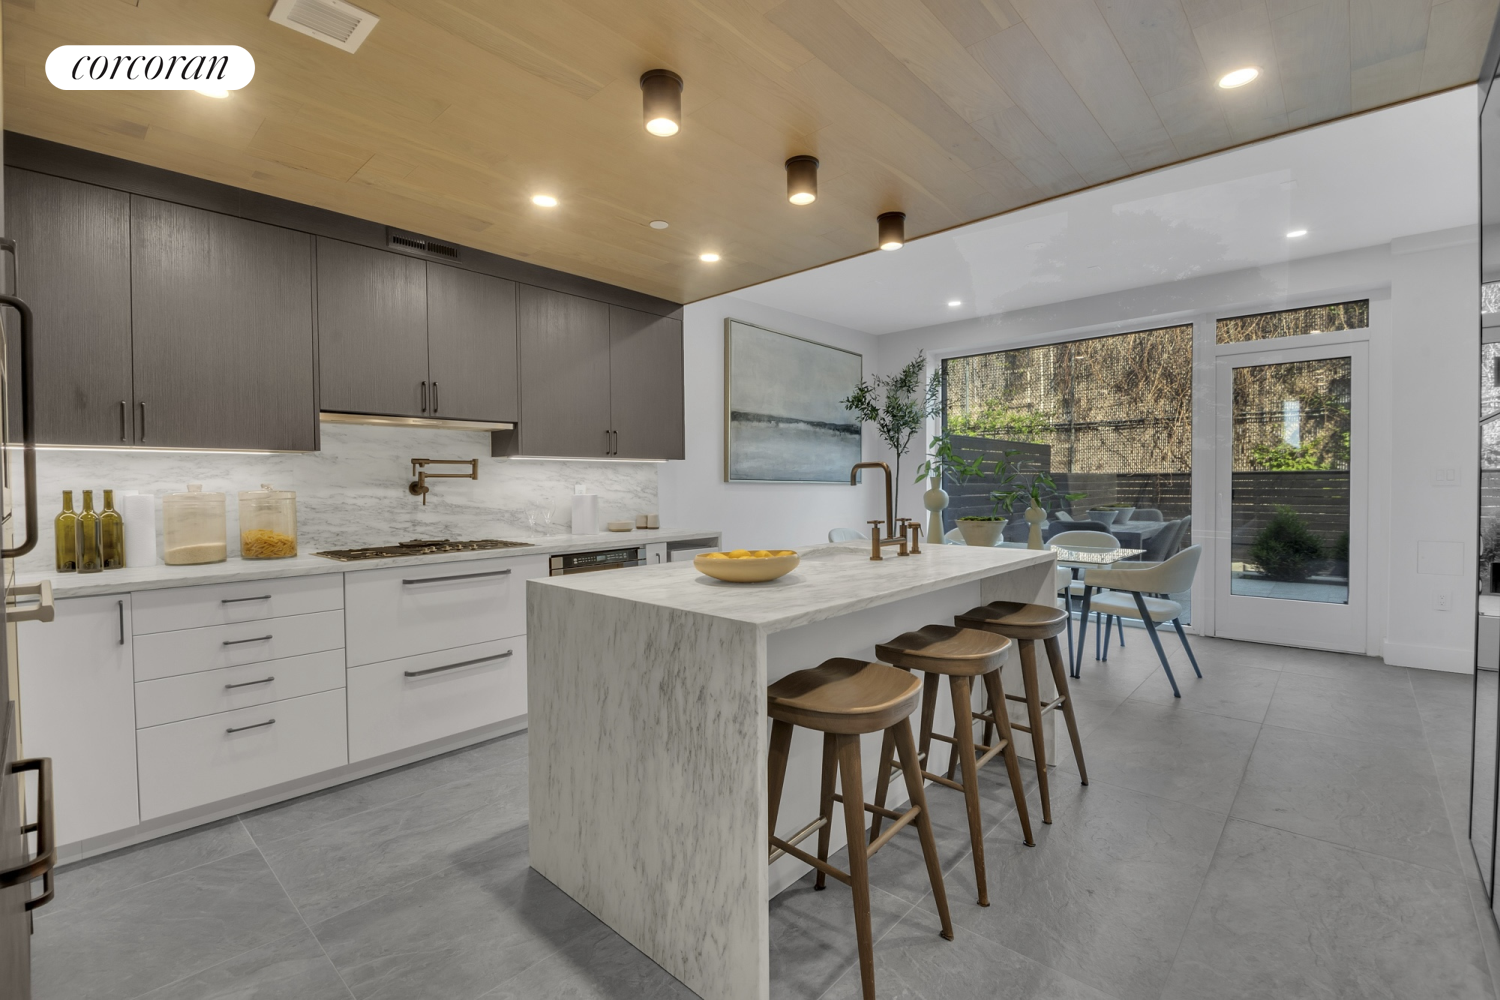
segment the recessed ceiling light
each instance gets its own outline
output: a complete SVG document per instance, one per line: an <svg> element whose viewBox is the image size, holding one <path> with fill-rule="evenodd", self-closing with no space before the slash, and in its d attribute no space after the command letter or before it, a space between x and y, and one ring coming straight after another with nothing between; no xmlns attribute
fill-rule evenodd
<svg viewBox="0 0 1500 1000"><path fill-rule="evenodd" d="M543 194L537 194L532 197L533 203L541 207L550 208L558 206L558 199L554 196Z"/></svg>
<svg viewBox="0 0 1500 1000"><path fill-rule="evenodd" d="M669 228L669 223L663 220L654 220L649 223L650 228L658 230L663 230Z"/></svg>
<svg viewBox="0 0 1500 1000"><path fill-rule="evenodd" d="M1308 231L1305 229L1296 229L1286 233L1286 238L1298 238L1307 235Z"/></svg>
<svg viewBox="0 0 1500 1000"><path fill-rule="evenodd" d="M709 252L707 253L700 254L700 260L707 263L717 262L721 259L720 254Z"/></svg>
<svg viewBox="0 0 1500 1000"><path fill-rule="evenodd" d="M946 304L951 308L959 307L963 304L961 300L951 300Z"/></svg>
<svg viewBox="0 0 1500 1000"><path fill-rule="evenodd" d="M1244 67L1227 73L1218 80L1218 87L1225 89L1234 89L1245 85L1253 81L1259 76L1260 70L1255 67Z"/></svg>
<svg viewBox="0 0 1500 1000"><path fill-rule="evenodd" d="M226 99L229 95L229 90L221 88L199 88L195 91L204 96L219 99Z"/></svg>

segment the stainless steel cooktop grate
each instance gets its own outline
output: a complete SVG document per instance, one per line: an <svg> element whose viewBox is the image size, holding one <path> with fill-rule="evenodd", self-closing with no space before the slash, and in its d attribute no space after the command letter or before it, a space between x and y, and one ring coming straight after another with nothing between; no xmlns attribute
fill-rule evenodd
<svg viewBox="0 0 1500 1000"><path fill-rule="evenodd" d="M444 539L438 540L419 540L405 541L394 545L317 552L316 555L343 562L413 556L527 547L531 547L531 543L492 539L456 541Z"/></svg>

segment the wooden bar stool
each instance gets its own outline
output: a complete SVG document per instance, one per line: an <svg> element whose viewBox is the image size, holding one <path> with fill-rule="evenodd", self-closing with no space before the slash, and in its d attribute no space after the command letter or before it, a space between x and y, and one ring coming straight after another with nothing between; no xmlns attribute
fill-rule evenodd
<svg viewBox="0 0 1500 1000"><path fill-rule="evenodd" d="M1012 728L1031 734L1044 822L1052 823L1042 724L1043 713L1061 708L1069 733L1083 785L1088 782L1075 716L1057 636L1065 630L1068 615L1061 609L1041 605L998 601L971 610L954 618L961 628L979 629L1009 638L1018 643L1025 696L1005 695L1005 699L1026 703L1028 724L1012 723ZM1035 640L1044 642L1058 697L1044 705L1041 701L1037 673ZM992 703L990 707L998 718L1001 713ZM985 742L990 738L986 728Z"/></svg>
<svg viewBox="0 0 1500 1000"><path fill-rule="evenodd" d="M1005 711L974 713L972 705L972 679L981 678L992 706L1006 704L999 671L1007 661L1012 643L1008 638L979 630L932 624L876 646L877 658L905 670L922 670L924 677L918 756L924 763L930 760L930 746L934 738L953 746L947 777L924 769L922 777L964 793L980 906L989 906L983 846L982 816L977 781L977 770L998 755L1003 754L1026 845L1034 844L1009 718ZM932 732L940 677L947 675L955 720L953 737ZM875 804L885 807L894 750L893 736L887 731L882 750L882 769L877 779ZM975 746L973 721L985 722L985 745ZM877 812L871 828L872 842L878 835L882 816ZM952 763L956 760L961 767L962 783L952 780ZM991 726L997 730L999 739L990 745Z"/></svg>
<svg viewBox="0 0 1500 1000"><path fill-rule="evenodd" d="M768 687L768 713L773 721L768 764L769 863L789 854L817 869L816 889L824 889L827 874L852 887L860 968L864 1000L875 1000L868 861L901 827L916 822L944 937L951 941L954 935L909 718L919 702L920 682L910 674L887 665L835 657L814 668L792 673ZM824 733L819 817L785 840L775 835L793 725ZM911 801L910 809L899 812L864 803L859 736L882 731L896 743ZM844 807L850 871L845 872L828 863L833 806L837 800ZM890 829L867 845L864 836L866 811L894 821ZM816 830L819 834L816 858L795 846ZM835 794L835 770L840 778L842 794Z"/></svg>

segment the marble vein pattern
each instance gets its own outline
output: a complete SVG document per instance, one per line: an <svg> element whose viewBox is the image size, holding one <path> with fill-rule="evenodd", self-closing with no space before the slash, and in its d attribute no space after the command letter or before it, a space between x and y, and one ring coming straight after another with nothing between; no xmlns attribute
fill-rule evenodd
<svg viewBox="0 0 1500 1000"><path fill-rule="evenodd" d="M948 620L980 600L1043 600L1054 585L1053 553L937 546L924 555L874 562L857 546L816 546L796 572L768 585L719 585L687 565L654 566L631 574L601 573L528 581L528 685L532 867L699 994L711 1000L767 1000L770 984L766 826L767 681L831 655L871 655L874 643L930 620ZM795 744L790 773L817 772L816 739ZM865 755L877 754L879 740L871 736ZM777 889L801 873L781 873ZM799 788L792 798L805 801L809 789Z"/></svg>
<svg viewBox="0 0 1500 1000"><path fill-rule="evenodd" d="M263 454L96 449L42 450L37 456L40 539L35 551L16 562L19 576L43 575L53 568L52 522L60 508L62 490L72 489L77 510L83 489L99 491L108 486L119 494L127 490L161 495L183 491L190 481L228 495L229 556L238 555L237 491L257 489L263 483L297 491L301 552L389 543L412 538L515 538L536 533L529 516L551 511L554 530L566 532L571 524L571 495L577 483L599 496L600 522L658 511L656 463L531 461L491 458L488 432L323 424L319 452ZM435 482L425 504L407 493L412 457L479 459L479 481L443 480ZM161 550L160 505L158 501L158 556Z"/></svg>

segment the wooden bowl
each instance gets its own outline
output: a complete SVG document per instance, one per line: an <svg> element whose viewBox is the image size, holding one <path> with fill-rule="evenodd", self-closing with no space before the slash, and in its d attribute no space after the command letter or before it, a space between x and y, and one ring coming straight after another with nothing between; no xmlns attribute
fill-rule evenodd
<svg viewBox="0 0 1500 1000"><path fill-rule="evenodd" d="M765 558L709 558L705 555L695 556L694 565L699 571L713 578L728 582L743 583L767 582L786 575L799 565L800 559L796 552Z"/></svg>

